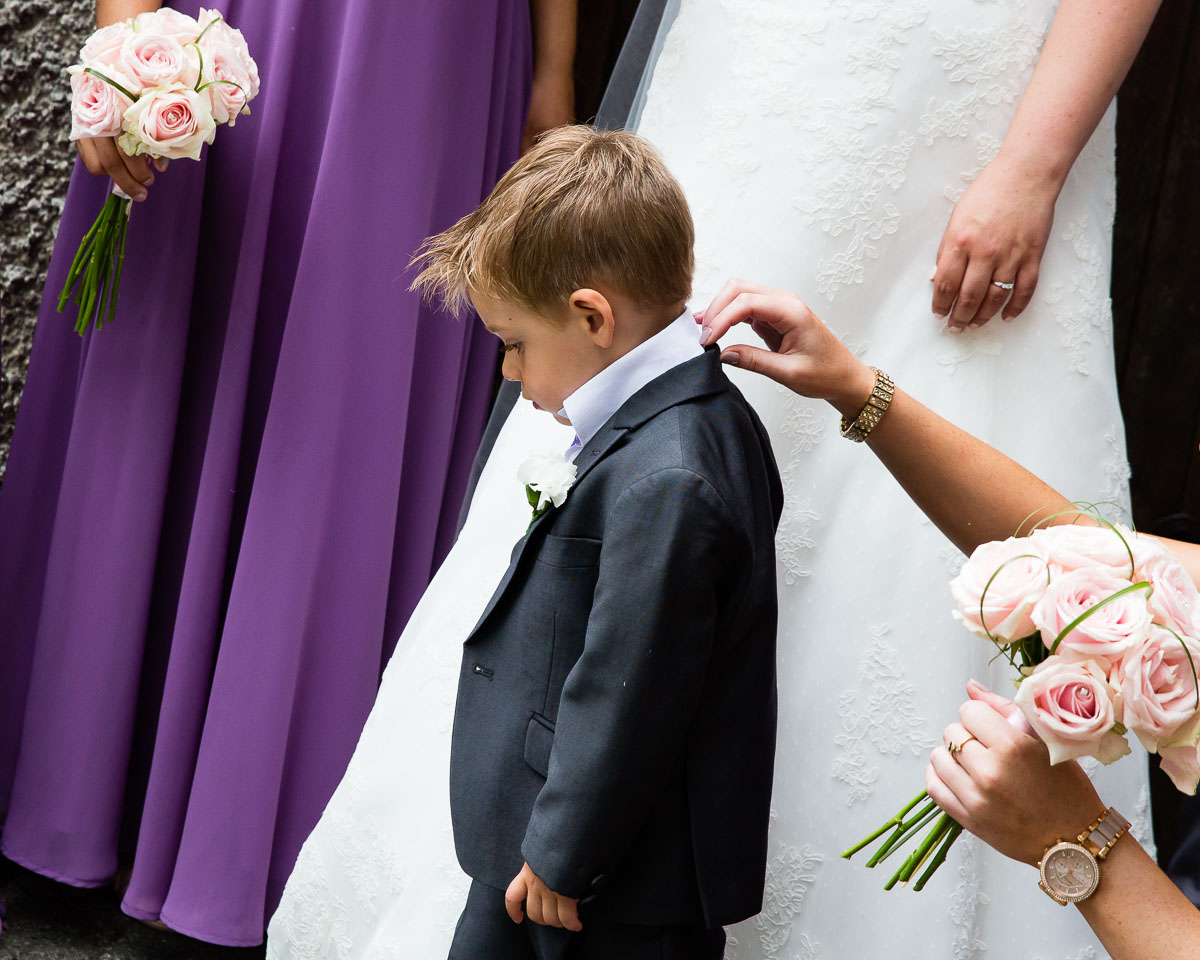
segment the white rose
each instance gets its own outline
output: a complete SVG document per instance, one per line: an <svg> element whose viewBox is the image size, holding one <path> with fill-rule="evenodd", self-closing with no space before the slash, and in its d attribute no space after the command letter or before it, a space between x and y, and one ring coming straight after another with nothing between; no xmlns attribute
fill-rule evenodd
<svg viewBox="0 0 1200 960"><path fill-rule="evenodd" d="M199 25L195 19L170 7L163 7L156 11L141 13L132 20L134 30L140 33L153 34L173 37L182 45L195 41L200 31Z"/></svg>
<svg viewBox="0 0 1200 960"><path fill-rule="evenodd" d="M247 104L259 94L260 79L257 65L250 54L248 46L241 32L225 22L218 11L200 8L199 22L204 25L200 46L203 52L205 69L205 83L213 83L204 90L211 97L213 114L216 122L234 124L238 113L249 113Z"/></svg>
<svg viewBox="0 0 1200 960"><path fill-rule="evenodd" d="M577 475L577 466L560 455L551 454L531 457L522 464L518 471L518 480L539 495L535 511L539 512L545 510L551 503L555 507L560 507L564 503Z"/></svg>
<svg viewBox="0 0 1200 960"><path fill-rule="evenodd" d="M199 159L202 145L214 140L216 127L207 98L179 83L146 91L125 113L120 146L129 156L148 154L155 157Z"/></svg>
<svg viewBox="0 0 1200 960"><path fill-rule="evenodd" d="M1068 572L1084 568L1104 567L1116 576L1129 578L1134 570L1130 554L1135 537L1131 530L1116 524L1116 530L1109 527L1078 524L1061 524L1036 530L1030 535L1043 549L1055 571Z"/></svg>
<svg viewBox="0 0 1200 960"><path fill-rule="evenodd" d="M1029 614L1045 593L1049 580L1047 561L1038 543L1029 538L1011 538L982 544L974 551L958 575L949 584L957 606L954 616L976 635L1002 643L1014 642L1037 632Z"/></svg>

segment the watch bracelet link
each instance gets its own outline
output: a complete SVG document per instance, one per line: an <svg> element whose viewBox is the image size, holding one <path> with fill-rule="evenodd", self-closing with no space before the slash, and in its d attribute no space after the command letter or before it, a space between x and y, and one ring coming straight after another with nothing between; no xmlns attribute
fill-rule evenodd
<svg viewBox="0 0 1200 960"><path fill-rule="evenodd" d="M1102 861L1118 839L1126 833L1130 827L1130 822L1113 807L1109 807L1105 812L1088 826L1077 838L1077 842L1089 849L1098 860Z"/></svg>
<svg viewBox="0 0 1200 960"><path fill-rule="evenodd" d="M881 420L889 407L894 395L894 383L888 375L877 368L872 367L875 379L871 394L852 423L844 417L840 420L841 436L855 442L864 442Z"/></svg>

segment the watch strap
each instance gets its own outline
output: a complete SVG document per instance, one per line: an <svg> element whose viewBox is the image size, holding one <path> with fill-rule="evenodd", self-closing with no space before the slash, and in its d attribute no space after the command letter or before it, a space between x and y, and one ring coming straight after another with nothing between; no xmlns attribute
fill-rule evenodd
<svg viewBox="0 0 1200 960"><path fill-rule="evenodd" d="M1078 842L1090 851L1099 860L1103 860L1116 841L1128 831L1131 823L1111 806L1078 837Z"/></svg>

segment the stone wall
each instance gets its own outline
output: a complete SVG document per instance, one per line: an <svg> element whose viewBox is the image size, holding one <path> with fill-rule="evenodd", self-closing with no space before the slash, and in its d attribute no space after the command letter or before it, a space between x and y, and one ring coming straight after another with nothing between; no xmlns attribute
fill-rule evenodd
<svg viewBox="0 0 1200 960"><path fill-rule="evenodd" d="M66 139L69 128L69 88L65 72L94 23L94 0L1 0L0 7L0 307L2 311L2 390L0 394L0 477L6 465L9 443L28 363L34 323L75 151Z"/></svg>

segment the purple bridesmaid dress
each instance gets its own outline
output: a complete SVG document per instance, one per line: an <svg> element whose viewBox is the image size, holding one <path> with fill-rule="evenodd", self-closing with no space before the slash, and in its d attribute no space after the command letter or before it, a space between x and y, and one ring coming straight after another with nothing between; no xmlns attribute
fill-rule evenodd
<svg viewBox="0 0 1200 960"><path fill-rule="evenodd" d="M202 162L176 161L133 212L118 321L81 341L53 304L79 239L102 204L107 183L76 169L52 264L0 507L0 850L39 873L81 886L104 884L131 855L134 870L122 909L216 944L257 945L303 841L345 770L393 643L452 538L457 508L488 407L497 349L482 327L427 309L408 290L407 262L420 241L473 208L517 155L529 87L530 26L527 0L226 0L224 13L246 36L264 79L251 116L222 131ZM174 4L194 16L196 2Z"/></svg>

